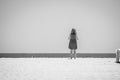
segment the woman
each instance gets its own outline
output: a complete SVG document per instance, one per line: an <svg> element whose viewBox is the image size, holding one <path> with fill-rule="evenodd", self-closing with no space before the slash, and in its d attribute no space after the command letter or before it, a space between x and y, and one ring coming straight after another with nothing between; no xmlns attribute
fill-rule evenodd
<svg viewBox="0 0 120 80"><path fill-rule="evenodd" d="M77 44L77 40L78 40L76 31L73 27L72 29L69 37L70 42L69 40L69 47L71 55L71 60L74 56L74 59L76 59L76 54ZM73 52L74 52L74 53L73 54Z"/></svg>

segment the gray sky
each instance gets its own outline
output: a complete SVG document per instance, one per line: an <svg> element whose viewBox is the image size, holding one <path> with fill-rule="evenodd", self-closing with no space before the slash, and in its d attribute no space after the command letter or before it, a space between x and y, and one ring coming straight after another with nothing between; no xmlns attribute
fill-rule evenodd
<svg viewBox="0 0 120 80"><path fill-rule="evenodd" d="M54 53L69 52L68 45L69 42L68 37L72 28L76 28L79 40L78 43L78 48L77 52L93 53L104 53L108 52L113 53L116 48L120 48L120 36L119 38L120 30L120 23L119 25L120 19L120 1L118 0L0 0L0 50L1 54L3 52L38 52L43 53L41 52L48 53Z"/></svg>

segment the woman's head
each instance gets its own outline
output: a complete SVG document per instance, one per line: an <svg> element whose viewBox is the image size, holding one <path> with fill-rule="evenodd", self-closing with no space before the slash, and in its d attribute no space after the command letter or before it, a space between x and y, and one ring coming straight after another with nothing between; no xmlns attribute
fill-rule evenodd
<svg viewBox="0 0 120 80"><path fill-rule="evenodd" d="M72 27L71 34L75 34L76 36L76 30L73 28Z"/></svg>

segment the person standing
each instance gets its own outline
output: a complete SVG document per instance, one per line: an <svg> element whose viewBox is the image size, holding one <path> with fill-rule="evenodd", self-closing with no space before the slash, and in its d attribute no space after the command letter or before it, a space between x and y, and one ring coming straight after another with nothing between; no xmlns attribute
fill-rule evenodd
<svg viewBox="0 0 120 80"><path fill-rule="evenodd" d="M76 31L73 27L69 36L69 41L70 39L69 43L69 47L71 55L70 56L72 60L73 56L75 60L76 59L76 55L77 43L78 38L77 35Z"/></svg>

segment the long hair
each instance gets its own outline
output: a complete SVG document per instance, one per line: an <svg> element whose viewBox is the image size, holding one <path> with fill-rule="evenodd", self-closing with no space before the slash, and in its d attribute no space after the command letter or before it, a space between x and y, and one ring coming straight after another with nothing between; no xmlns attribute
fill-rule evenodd
<svg viewBox="0 0 120 80"><path fill-rule="evenodd" d="M72 35L76 35L76 30L73 28L72 27L71 34Z"/></svg>

